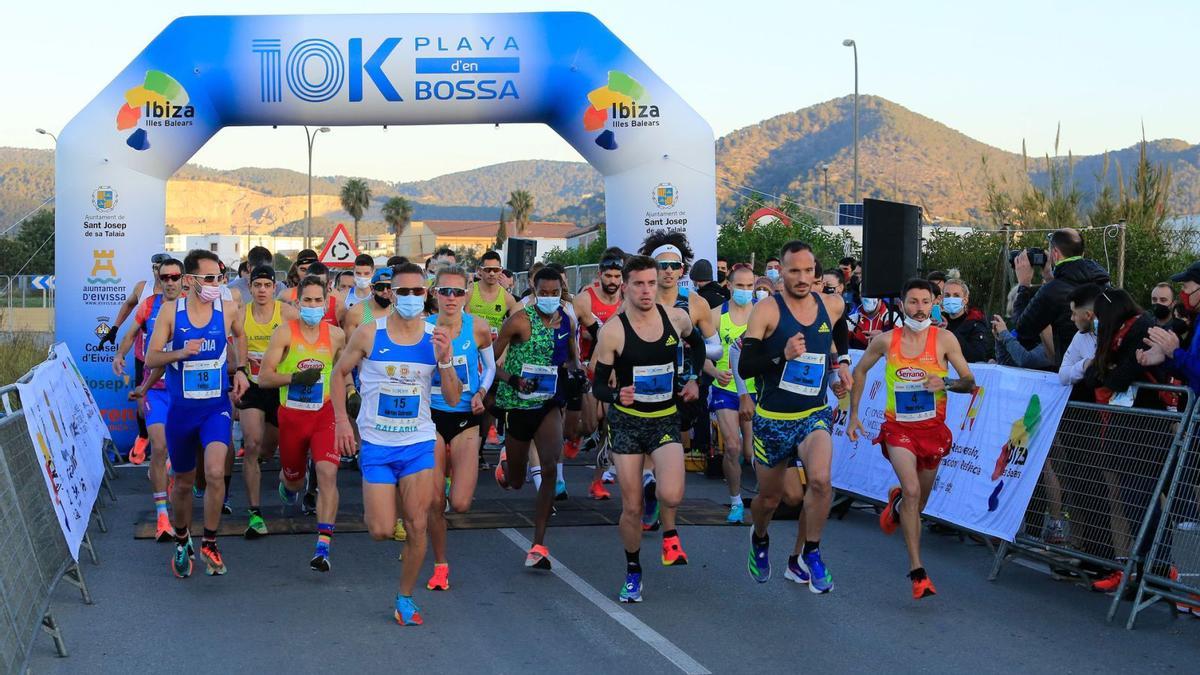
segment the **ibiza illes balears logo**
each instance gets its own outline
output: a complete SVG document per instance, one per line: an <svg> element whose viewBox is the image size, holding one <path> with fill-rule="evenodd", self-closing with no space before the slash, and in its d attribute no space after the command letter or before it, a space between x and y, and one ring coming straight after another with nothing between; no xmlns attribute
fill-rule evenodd
<svg viewBox="0 0 1200 675"><path fill-rule="evenodd" d="M597 145L607 150L616 150L618 146L613 129L618 128L658 126L661 114L657 105L647 105L648 96L644 87L636 80L622 71L608 71L608 83L587 93L589 105L583 113L583 126L588 132L603 130L594 140Z"/></svg>
<svg viewBox="0 0 1200 675"><path fill-rule="evenodd" d="M135 129L126 140L127 146L138 151L144 151L151 148L147 128L193 126L196 109L189 103L188 93L178 81L162 71L147 70L142 85L129 89L125 94L125 103L117 113L116 124L119 131Z"/></svg>

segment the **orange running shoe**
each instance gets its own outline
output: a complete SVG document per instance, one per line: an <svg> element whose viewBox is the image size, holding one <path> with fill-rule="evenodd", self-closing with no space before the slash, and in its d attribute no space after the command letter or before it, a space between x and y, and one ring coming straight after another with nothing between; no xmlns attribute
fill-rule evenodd
<svg viewBox="0 0 1200 675"><path fill-rule="evenodd" d="M156 531L156 541L160 543L172 541L174 538L174 531L167 513L159 513L157 516Z"/></svg>
<svg viewBox="0 0 1200 675"><path fill-rule="evenodd" d="M203 542L201 548L201 555L206 564L206 574L210 576L217 576L226 574L227 570L222 557L215 543Z"/></svg>
<svg viewBox="0 0 1200 675"><path fill-rule="evenodd" d="M927 575L923 574L918 579L912 579L913 596L914 600L919 600L926 597L936 595L936 589Z"/></svg>
<svg viewBox="0 0 1200 675"><path fill-rule="evenodd" d="M604 486L601 480L597 479L592 482L589 488L588 493L589 497L594 500L607 500L611 498L611 494Z"/></svg>
<svg viewBox="0 0 1200 675"><path fill-rule="evenodd" d="M544 545L533 545L529 551L524 566L539 569L547 570L551 569L551 563L548 550Z"/></svg>
<svg viewBox="0 0 1200 675"><path fill-rule="evenodd" d="M136 465L140 465L145 461L146 455L146 449L149 443L148 438L138 436L128 455L128 461Z"/></svg>
<svg viewBox="0 0 1200 675"><path fill-rule="evenodd" d="M567 459L573 459L577 457L580 451L580 444L578 439L571 440L565 440L563 446L563 456Z"/></svg>
<svg viewBox="0 0 1200 675"><path fill-rule="evenodd" d="M435 563L432 576L427 583L427 589L432 591L435 590L447 591L450 587L448 579L449 569L448 563Z"/></svg>
<svg viewBox="0 0 1200 675"><path fill-rule="evenodd" d="M1098 592L1107 593L1115 591L1120 585L1123 579L1123 571L1117 570L1099 578L1091 584L1091 590Z"/></svg>
<svg viewBox="0 0 1200 675"><path fill-rule="evenodd" d="M498 433L495 424L489 427L486 439L486 444L491 445L500 445Z"/></svg>
<svg viewBox="0 0 1200 675"><path fill-rule="evenodd" d="M662 563L664 566L687 565L688 561L687 554L683 551L678 535L668 537L664 537L662 547Z"/></svg>
<svg viewBox="0 0 1200 675"><path fill-rule="evenodd" d="M496 482L501 488L506 490L510 489L507 477L507 461L506 450L502 449L500 453L494 474Z"/></svg>
<svg viewBox="0 0 1200 675"><path fill-rule="evenodd" d="M899 514L897 508L898 502L902 491L900 486L894 486L889 490L887 502L879 518L879 523L882 530L885 534L890 535L894 533L899 526Z"/></svg>

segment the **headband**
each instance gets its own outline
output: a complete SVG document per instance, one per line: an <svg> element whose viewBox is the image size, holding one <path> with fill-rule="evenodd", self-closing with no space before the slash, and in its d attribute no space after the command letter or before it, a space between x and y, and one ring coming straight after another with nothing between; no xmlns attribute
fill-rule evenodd
<svg viewBox="0 0 1200 675"><path fill-rule="evenodd" d="M651 254L650 258L657 258L657 256L666 253L672 253L678 255L681 261L682 261L684 257L680 249L673 245L669 244L663 244L655 249Z"/></svg>

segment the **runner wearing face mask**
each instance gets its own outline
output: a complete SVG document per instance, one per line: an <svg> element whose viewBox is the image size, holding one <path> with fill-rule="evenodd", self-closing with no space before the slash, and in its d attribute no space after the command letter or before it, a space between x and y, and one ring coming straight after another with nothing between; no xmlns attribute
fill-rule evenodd
<svg viewBox="0 0 1200 675"><path fill-rule="evenodd" d="M337 313L338 324L345 325L345 315L356 305L365 300L370 299L372 292L371 286L373 276L375 271L373 258L366 254L361 254L356 257L353 272L354 287L346 293L343 301L338 308Z"/></svg>

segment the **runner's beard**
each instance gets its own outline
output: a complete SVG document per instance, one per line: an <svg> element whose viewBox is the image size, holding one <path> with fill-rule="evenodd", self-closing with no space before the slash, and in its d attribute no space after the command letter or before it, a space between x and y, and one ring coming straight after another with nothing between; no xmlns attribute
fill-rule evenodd
<svg viewBox="0 0 1200 675"><path fill-rule="evenodd" d="M603 292L607 295L611 296L616 294L620 287L618 284L611 285L605 284L601 284L601 288Z"/></svg>

